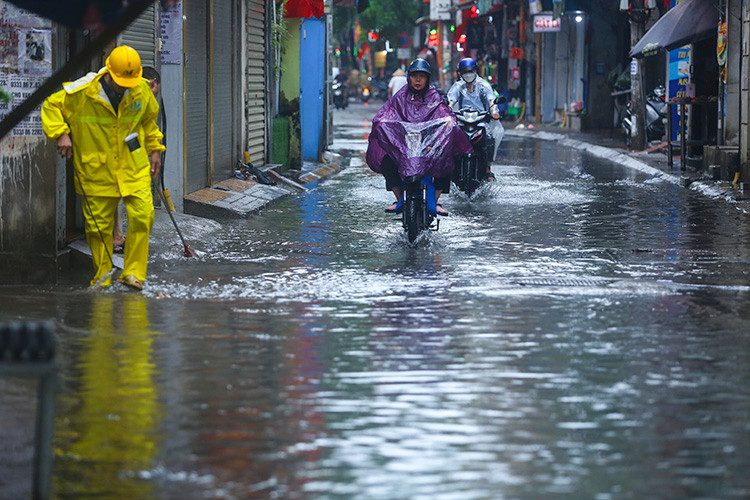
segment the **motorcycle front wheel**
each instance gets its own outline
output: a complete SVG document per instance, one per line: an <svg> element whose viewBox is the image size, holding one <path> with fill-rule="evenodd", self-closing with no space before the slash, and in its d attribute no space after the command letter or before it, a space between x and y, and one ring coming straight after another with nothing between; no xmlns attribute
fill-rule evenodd
<svg viewBox="0 0 750 500"><path fill-rule="evenodd" d="M408 197L405 201L404 219L404 223L409 243L413 245L416 241L420 233L421 204L419 199L412 197Z"/></svg>

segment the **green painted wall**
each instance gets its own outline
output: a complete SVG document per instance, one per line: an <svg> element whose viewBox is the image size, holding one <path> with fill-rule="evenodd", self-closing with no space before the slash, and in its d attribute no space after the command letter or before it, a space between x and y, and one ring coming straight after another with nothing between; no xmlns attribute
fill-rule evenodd
<svg viewBox="0 0 750 500"><path fill-rule="evenodd" d="M300 87L300 62L299 58L300 50L300 31L301 19L297 18L284 19L285 26L288 33L284 39L284 51L281 64L282 73L280 83L280 88L287 100L292 100L299 97Z"/></svg>

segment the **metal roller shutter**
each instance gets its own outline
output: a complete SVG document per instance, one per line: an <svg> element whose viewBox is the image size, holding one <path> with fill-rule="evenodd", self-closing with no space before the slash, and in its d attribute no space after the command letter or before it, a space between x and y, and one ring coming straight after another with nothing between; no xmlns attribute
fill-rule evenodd
<svg viewBox="0 0 750 500"><path fill-rule="evenodd" d="M157 36L158 38L156 4L151 4L146 9L137 19L122 32L119 39L119 44L129 45L139 53L143 66L150 66L158 69L157 62Z"/></svg>
<svg viewBox="0 0 750 500"><path fill-rule="evenodd" d="M234 170L234 164L238 157L237 136L239 128L237 121L236 103L234 97L234 89L239 88L240 83L236 69L238 51L235 34L238 30L235 21L236 1L222 0L213 2L213 24L212 91L213 147L213 171L216 180L223 179L231 176Z"/></svg>
<svg viewBox="0 0 750 500"><path fill-rule="evenodd" d="M247 55L246 78L247 83L246 94L246 135L247 145L251 160L255 165L263 165L265 161L266 143L266 90L267 70L265 61L266 47L266 10L263 0L247 0L246 31L246 45Z"/></svg>
<svg viewBox="0 0 750 500"><path fill-rule="evenodd" d="M186 104L185 110L186 132L186 161L187 165L186 186L186 193L194 192L209 185L208 167L209 161L208 140L209 136L208 81L208 21L207 2L203 0L187 0L184 5L184 31Z"/></svg>

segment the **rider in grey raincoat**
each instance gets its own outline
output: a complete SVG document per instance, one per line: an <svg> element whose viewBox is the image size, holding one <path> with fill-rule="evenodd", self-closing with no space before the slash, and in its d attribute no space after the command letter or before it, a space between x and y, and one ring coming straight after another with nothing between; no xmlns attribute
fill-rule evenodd
<svg viewBox="0 0 750 500"><path fill-rule="evenodd" d="M486 180L495 180L494 175L491 171L490 166L495 157L499 144L504 134L503 128L499 121L500 116L497 106L494 102L495 94L491 85L477 74L477 64L473 58L465 58L460 61L457 69L460 79L453 84L447 94L450 107L456 111L467 109L483 112L488 111L492 114L493 121L488 125L481 125L486 127L488 132L482 153L486 161Z"/></svg>

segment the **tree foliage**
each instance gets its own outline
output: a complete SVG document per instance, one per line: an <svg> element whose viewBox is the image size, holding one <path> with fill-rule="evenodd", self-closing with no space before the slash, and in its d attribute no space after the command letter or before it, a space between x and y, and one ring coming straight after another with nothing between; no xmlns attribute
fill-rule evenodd
<svg viewBox="0 0 750 500"><path fill-rule="evenodd" d="M394 40L401 33L412 33L415 21L426 12L430 5L420 0L370 0L370 7L359 15L360 24L365 35L368 31L378 30L382 39Z"/></svg>

